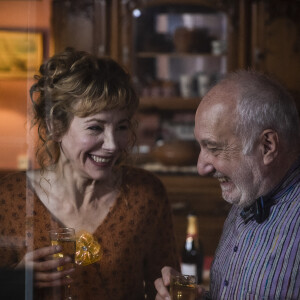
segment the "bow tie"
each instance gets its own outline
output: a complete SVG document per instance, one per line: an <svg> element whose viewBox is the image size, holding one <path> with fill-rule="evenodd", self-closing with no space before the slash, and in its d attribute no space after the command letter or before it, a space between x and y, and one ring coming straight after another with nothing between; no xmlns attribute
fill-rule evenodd
<svg viewBox="0 0 300 300"><path fill-rule="evenodd" d="M244 208L240 214L240 215L243 219L245 224L247 224L250 220L255 219L256 222L260 224L264 222L268 217L270 212L270 208L272 205L272 201L269 201L269 199L262 196L257 199L256 200L254 204L247 208Z"/></svg>

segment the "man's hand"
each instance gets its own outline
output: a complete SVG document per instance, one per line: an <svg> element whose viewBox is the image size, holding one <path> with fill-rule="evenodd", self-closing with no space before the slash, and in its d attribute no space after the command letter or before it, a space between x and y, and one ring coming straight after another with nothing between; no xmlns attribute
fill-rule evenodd
<svg viewBox="0 0 300 300"><path fill-rule="evenodd" d="M170 286L171 278L171 277L176 275L180 275L181 273L168 266L166 266L161 270L162 276L162 277L155 280L154 284L157 291L157 294L155 300L171 300L170 293L169 295L168 287ZM202 299L203 294L204 296L205 291L203 287L198 286L197 289L197 298L198 300Z"/></svg>
<svg viewBox="0 0 300 300"><path fill-rule="evenodd" d="M180 273L172 268L167 266L166 266L161 270L162 276L162 277L155 280L154 284L157 291L156 300L171 300L170 295L168 289L169 284L170 286L171 275L180 275Z"/></svg>

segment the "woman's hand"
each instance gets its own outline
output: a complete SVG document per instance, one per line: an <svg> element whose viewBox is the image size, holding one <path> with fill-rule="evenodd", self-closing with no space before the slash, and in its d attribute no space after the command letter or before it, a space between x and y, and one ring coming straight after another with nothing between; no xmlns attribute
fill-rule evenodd
<svg viewBox="0 0 300 300"><path fill-rule="evenodd" d="M157 291L157 294L155 300L171 300L170 295L168 289L169 284L170 286L171 276L178 275L182 274L170 267L166 266L161 270L162 276L162 277L155 280L154 284ZM198 295L197 293L197 299L201 299L205 292L204 288L203 288L199 286L197 288Z"/></svg>
<svg viewBox="0 0 300 300"><path fill-rule="evenodd" d="M73 280L68 276L67 278L66 276L74 272L74 268L66 269L68 270L58 271L57 267L61 267L66 264L71 262L71 258L66 256L62 258L53 258L53 254L61 252L62 248L58 245L41 248L27 253L22 260L17 266L16 268L24 268L33 270L34 282L35 287L49 287L65 285L70 284Z"/></svg>

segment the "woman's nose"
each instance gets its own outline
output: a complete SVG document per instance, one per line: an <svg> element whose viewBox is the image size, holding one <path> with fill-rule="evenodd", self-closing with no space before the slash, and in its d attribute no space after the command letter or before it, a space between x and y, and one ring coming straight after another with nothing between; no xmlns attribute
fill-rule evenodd
<svg viewBox="0 0 300 300"><path fill-rule="evenodd" d="M110 150L111 151L116 149L117 147L116 139L115 136L114 132L108 131L106 133L105 131L104 139L102 147L106 150Z"/></svg>
<svg viewBox="0 0 300 300"><path fill-rule="evenodd" d="M208 175L214 171L215 171L215 169L211 161L208 156L203 153L200 151L198 158L197 166L197 170L199 174L199 175L203 176L207 176Z"/></svg>

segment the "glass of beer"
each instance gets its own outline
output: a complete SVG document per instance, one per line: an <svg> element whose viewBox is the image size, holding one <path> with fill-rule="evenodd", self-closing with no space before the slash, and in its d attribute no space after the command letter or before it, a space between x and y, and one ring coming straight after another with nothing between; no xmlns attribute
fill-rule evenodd
<svg viewBox="0 0 300 300"><path fill-rule="evenodd" d="M73 228L57 228L59 229L54 229L49 232L51 241L51 245L59 245L62 247L62 251L60 253L54 254L54 258L61 258L66 256L70 257L72 261L69 263L61 267L58 267L58 271L60 271L73 267L75 263L76 244L75 229ZM69 283L65 288L65 300L72 300L71 291L71 287Z"/></svg>
<svg viewBox="0 0 300 300"><path fill-rule="evenodd" d="M172 275L170 285L170 291L171 299L174 300L195 300L197 296L197 276L189 275Z"/></svg>

